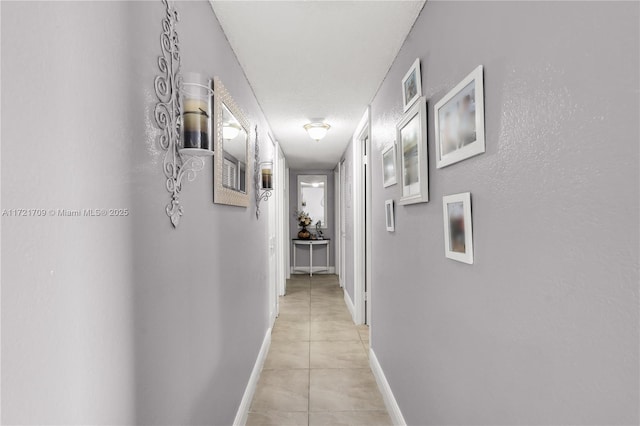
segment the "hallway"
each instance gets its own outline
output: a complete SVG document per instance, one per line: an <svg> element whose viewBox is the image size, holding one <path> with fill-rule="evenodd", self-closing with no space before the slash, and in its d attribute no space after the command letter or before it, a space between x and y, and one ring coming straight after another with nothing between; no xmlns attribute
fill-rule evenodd
<svg viewBox="0 0 640 426"><path fill-rule="evenodd" d="M271 345L250 410L247 425L391 425L390 419L370 368L368 359L369 343L369 331L367 326L355 326L345 305L342 290L335 275L293 275L287 284L287 295L280 298L280 314L273 329Z"/></svg>
<svg viewBox="0 0 640 426"><path fill-rule="evenodd" d="M0 425L134 426L357 425L437 426L446 425L640 425L640 1L379 1L238 1L206 0L88 1L0 0L0 394Z"/></svg>

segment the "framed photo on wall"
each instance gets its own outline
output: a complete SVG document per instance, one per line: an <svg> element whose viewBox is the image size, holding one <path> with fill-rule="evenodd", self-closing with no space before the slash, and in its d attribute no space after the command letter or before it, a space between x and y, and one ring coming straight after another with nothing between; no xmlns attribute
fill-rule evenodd
<svg viewBox="0 0 640 426"><path fill-rule="evenodd" d="M436 168L442 168L485 152L484 111L483 80L483 67L479 66L448 93L434 106L434 111L436 155Z"/></svg>
<svg viewBox="0 0 640 426"><path fill-rule="evenodd" d="M417 203L428 202L428 178L426 105L425 97L420 97L405 114L402 119L396 126L397 138L401 159L402 196L398 203L404 205Z"/></svg>
<svg viewBox="0 0 640 426"><path fill-rule="evenodd" d="M395 142L389 146L382 151L382 159L383 181L383 186L388 187L393 185L397 183L396 174L396 165L397 163Z"/></svg>
<svg viewBox="0 0 640 426"><path fill-rule="evenodd" d="M444 237L445 249L445 257L469 264L473 264L473 249L472 226L471 201L471 194L467 192L443 197Z"/></svg>
<svg viewBox="0 0 640 426"><path fill-rule="evenodd" d="M420 61L418 57L405 75L402 80L403 110L406 112L418 98L422 96Z"/></svg>
<svg viewBox="0 0 640 426"><path fill-rule="evenodd" d="M386 227L387 231L392 232L396 231L395 230L395 226L394 207L394 201L395 200L391 199L385 201L385 209Z"/></svg>

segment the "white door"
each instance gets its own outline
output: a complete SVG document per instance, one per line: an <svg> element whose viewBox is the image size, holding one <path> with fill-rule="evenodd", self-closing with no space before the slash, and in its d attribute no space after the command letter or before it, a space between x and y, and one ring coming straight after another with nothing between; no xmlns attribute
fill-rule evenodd
<svg viewBox="0 0 640 426"><path fill-rule="evenodd" d="M340 219L340 198L341 200L340 190L341 186L340 181L340 168L339 163L334 172L334 200L335 206L334 217L336 241L335 246L335 272L338 276L340 285L342 288L342 275L340 259L341 253L341 248L339 242L339 238L341 230L342 225Z"/></svg>
<svg viewBox="0 0 640 426"><path fill-rule="evenodd" d="M265 211L268 224L268 255L269 271L268 275L269 279L269 294L270 318L272 326L277 316L279 308L278 301L278 291L277 286L279 270L278 267L278 258L277 241L278 229L277 224L278 210L277 212L278 201L277 190L273 194L266 202ZM274 162L273 171L274 175L273 177L275 183L278 178L277 159L277 147L274 141L271 139Z"/></svg>
<svg viewBox="0 0 640 426"><path fill-rule="evenodd" d="M343 288L345 285L346 257L346 231L345 227L346 221L346 185L345 164L344 159L340 164L340 198L341 196L340 205L340 233L339 237L340 253L340 259L339 259L341 275L340 276L340 283Z"/></svg>
<svg viewBox="0 0 640 426"><path fill-rule="evenodd" d="M277 266L276 229L275 220L276 216L275 201L271 196L267 202L268 208L269 247L269 257L268 255L269 269L270 317L272 325L278 315L279 305L278 307L277 286L277 280L278 270Z"/></svg>
<svg viewBox="0 0 640 426"><path fill-rule="evenodd" d="M353 172L354 193L353 198L353 211L354 223L353 228L354 252L354 321L358 324L366 324L370 323L371 305L371 296L369 292L371 285L371 237L371 201L369 156L370 148L369 123L369 110L366 110L353 140L353 151L354 155Z"/></svg>
<svg viewBox="0 0 640 426"><path fill-rule="evenodd" d="M283 190L284 221L284 245L285 255L284 264L286 267L285 271L287 279L291 278L291 239L289 223L290 212L289 197L290 175L290 170L286 165L286 160L284 164L283 186L284 192ZM281 284L280 291L280 295L286 295L286 279Z"/></svg>
<svg viewBox="0 0 640 426"><path fill-rule="evenodd" d="M364 238L365 261L364 270L364 318L365 324L370 324L371 320L371 309L370 299L371 293L370 289L371 283L371 186L370 145L371 147L368 126L366 132L361 140L363 145L362 149L363 153L363 162L364 166L363 170L364 204L364 229L365 227Z"/></svg>
<svg viewBox="0 0 640 426"><path fill-rule="evenodd" d="M279 257L278 262L279 273L278 274L278 280L276 292L277 295L283 295L286 283L287 275L289 268L288 249L289 245L288 232L288 226L289 226L286 200L287 201L289 197L287 185L286 160L283 152L277 143L277 181L278 187L275 189L278 194L278 216L277 220L278 226L277 232Z"/></svg>

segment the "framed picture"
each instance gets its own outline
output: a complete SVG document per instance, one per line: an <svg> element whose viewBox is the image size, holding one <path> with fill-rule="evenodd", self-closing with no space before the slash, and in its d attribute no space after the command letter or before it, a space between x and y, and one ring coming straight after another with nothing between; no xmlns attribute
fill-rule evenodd
<svg viewBox="0 0 640 426"><path fill-rule="evenodd" d="M473 264L472 214L471 213L471 194L467 192L443 197L444 235L445 249L445 257L469 264Z"/></svg>
<svg viewBox="0 0 640 426"><path fill-rule="evenodd" d="M436 163L437 168L441 168L485 152L483 78L483 67L479 66L448 93L434 106L435 115Z"/></svg>
<svg viewBox="0 0 640 426"><path fill-rule="evenodd" d="M417 99L422 96L422 94L420 64L420 60L418 57L405 75L402 80L403 109L406 112Z"/></svg>
<svg viewBox="0 0 640 426"><path fill-rule="evenodd" d="M428 165L427 156L426 101L424 97L420 97L406 113L396 127L398 146L400 151L401 161L402 196L399 201L400 205L405 205L429 201L428 194Z"/></svg>
<svg viewBox="0 0 640 426"><path fill-rule="evenodd" d="M397 183L396 176L396 165L397 163L395 142L389 146L382 151L382 159L383 181L383 186L388 187L393 185Z"/></svg>
<svg viewBox="0 0 640 426"><path fill-rule="evenodd" d="M387 231L392 232L394 232L395 228L394 205L394 201L395 200L391 199L385 201L385 209L386 227Z"/></svg>

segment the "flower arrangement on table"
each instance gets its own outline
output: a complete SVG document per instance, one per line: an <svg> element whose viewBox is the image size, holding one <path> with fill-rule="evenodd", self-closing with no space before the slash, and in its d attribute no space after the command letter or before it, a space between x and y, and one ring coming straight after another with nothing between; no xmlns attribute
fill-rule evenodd
<svg viewBox="0 0 640 426"><path fill-rule="evenodd" d="M299 231L298 236L301 239L310 239L310 232L305 228L311 224L312 220L308 213L301 210L296 212L294 216L297 217L298 223L302 229Z"/></svg>

